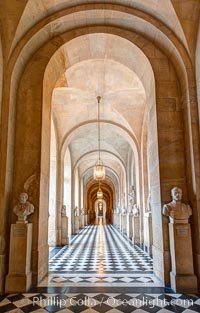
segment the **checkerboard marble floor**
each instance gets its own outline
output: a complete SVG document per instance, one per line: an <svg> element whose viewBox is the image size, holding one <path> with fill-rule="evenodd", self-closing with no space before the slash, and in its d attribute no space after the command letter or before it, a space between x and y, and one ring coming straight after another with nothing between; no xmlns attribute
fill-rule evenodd
<svg viewBox="0 0 200 313"><path fill-rule="evenodd" d="M101 224L99 225L93 225L85 228L74 240L71 246L62 248L57 254L50 259L49 264L49 273L64 273L78 272L83 273L113 273L120 272L128 273L133 272L138 274L143 273L151 274L153 271L152 267L153 263L152 259L144 252L139 248L130 244L112 225L107 225Z"/></svg>
<svg viewBox="0 0 200 313"><path fill-rule="evenodd" d="M131 286L142 286L146 285L151 286L161 286L161 284L153 274L153 262L151 258L138 247L133 245L126 239L111 225L101 223L86 227L72 242L71 246L63 248L52 257L49 262L49 275L39 286L43 286L47 285L52 286L76 286L89 286L92 284L96 286L127 286L127 282Z"/></svg>
<svg viewBox="0 0 200 313"><path fill-rule="evenodd" d="M185 313L200 312L200 300L197 296L176 294L165 294L123 293L86 293L56 293L52 294L40 293L9 295L0 302L0 312L25 313L33 312L37 313L50 312L63 312L69 313L74 312L95 313L99 312L117 313L126 312L124 313L136 312L134 313L150 312L157 313L155 312L164 313L176 312Z"/></svg>
<svg viewBox="0 0 200 313"><path fill-rule="evenodd" d="M43 280L39 286L32 289L30 293L0 296L0 312L26 313L33 312L83 312L87 313L91 312L107 312L112 313L125 312L166 312L200 312L200 300L198 295L191 295L175 294L169 289L163 287L161 283L153 274L153 262L151 258L138 247L133 245L126 239L111 225L103 224L101 219L99 224L95 224L84 228L79 235L75 236L69 247L51 249L49 264L49 275Z"/></svg>

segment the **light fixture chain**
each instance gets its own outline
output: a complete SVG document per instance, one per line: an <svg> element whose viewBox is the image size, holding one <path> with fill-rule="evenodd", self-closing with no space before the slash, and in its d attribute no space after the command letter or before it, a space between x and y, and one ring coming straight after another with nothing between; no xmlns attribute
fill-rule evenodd
<svg viewBox="0 0 200 313"><path fill-rule="evenodd" d="M98 116L97 120L98 132L98 146L99 158L97 162L96 163L95 168L94 166L93 176L95 180L99 180L99 184L100 182L100 180L104 180L105 178L105 168L102 161L101 162L100 155L101 148L100 143L100 111L100 103L101 97L99 96L97 97L98 105Z"/></svg>
<svg viewBox="0 0 200 313"><path fill-rule="evenodd" d="M98 142L99 156L99 161L100 159L100 103L101 97L99 96L97 97L98 103Z"/></svg>

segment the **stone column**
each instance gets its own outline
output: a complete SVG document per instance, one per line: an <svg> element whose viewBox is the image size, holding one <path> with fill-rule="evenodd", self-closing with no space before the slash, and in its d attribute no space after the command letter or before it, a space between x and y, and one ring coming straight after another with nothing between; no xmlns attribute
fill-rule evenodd
<svg viewBox="0 0 200 313"><path fill-rule="evenodd" d="M61 244L63 245L67 245L69 244L68 229L68 217L66 216L61 216Z"/></svg>
<svg viewBox="0 0 200 313"><path fill-rule="evenodd" d="M145 252L147 252L151 257L152 255L152 247L153 243L152 226L152 212L145 212L144 215L144 246Z"/></svg>
<svg viewBox="0 0 200 313"><path fill-rule="evenodd" d="M133 244L139 244L140 242L140 229L139 216L134 216L133 214L132 218L132 222L133 234L132 240Z"/></svg>
<svg viewBox="0 0 200 313"><path fill-rule="evenodd" d="M11 225L10 241L9 264L9 271L6 277L5 293L15 293L28 292L31 286L32 282L31 261L32 239L32 223L20 223Z"/></svg>
<svg viewBox="0 0 200 313"><path fill-rule="evenodd" d="M174 219L170 219L169 228L170 243L171 263L172 268L170 273L171 287L175 292L197 292L197 278L194 274L193 260L192 247L191 232L191 228L189 223L180 223Z"/></svg>

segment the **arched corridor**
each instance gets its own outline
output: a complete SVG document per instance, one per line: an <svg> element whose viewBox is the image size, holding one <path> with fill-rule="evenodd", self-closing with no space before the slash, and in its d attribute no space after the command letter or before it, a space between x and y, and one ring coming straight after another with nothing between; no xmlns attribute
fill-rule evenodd
<svg viewBox="0 0 200 313"><path fill-rule="evenodd" d="M118 293L139 291L165 292L196 295L200 289L200 114L199 54L200 50L200 0L88 0L0 0L0 221L0 294L21 294L34 291L64 290L80 293L88 288L95 288L96 293L111 291ZM105 305L100 311L107 312Z"/></svg>

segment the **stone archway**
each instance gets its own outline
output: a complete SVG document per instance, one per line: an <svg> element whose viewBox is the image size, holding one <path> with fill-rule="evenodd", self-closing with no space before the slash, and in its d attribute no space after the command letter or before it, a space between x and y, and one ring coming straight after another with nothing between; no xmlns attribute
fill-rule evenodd
<svg viewBox="0 0 200 313"><path fill-rule="evenodd" d="M45 246L46 239L45 241L45 235L41 233L43 240L42 239L43 242L40 241L41 249L41 258L38 259L42 261L42 264L46 263L47 265L47 260L46 258L46 262L44 262L45 255L47 255L47 249L45 253L44 245ZM40 181L45 183L46 186L45 180L46 181L48 178L48 170L47 165L46 158L44 155L45 167L45 171L43 166L42 176L40 179ZM155 234L157 234L160 232L161 216L161 212L160 215L160 221L157 220L155 224L154 222L154 226L159 225L157 228L155 227ZM44 212L42 216L41 214L40 217L40 221L41 225L44 225L44 220L45 222L46 216ZM40 208L44 206L45 208L45 199L41 198L40 199L40 204L41 202ZM154 196L157 198L158 196L157 192L157 188L156 186L156 190L153 191ZM162 276L163 274L162 269L161 269L156 272ZM43 138L45 143L45 147L47 145L48 139ZM22 88L24 88L26 84L24 80L22 82ZM156 243L161 242L154 237ZM152 129L151 133L156 133L155 130ZM156 149L154 147L153 150L155 154ZM155 214L156 218L157 219L158 219L158 215ZM20 101L21 104L23 102L21 98ZM45 148L45 151L48 151L48 148ZM157 157L154 157L154 163ZM155 202L155 206L157 200L153 199ZM43 185L42 190L44 190L45 186L44 187ZM159 263L160 264L160 260L157 264L157 267ZM159 261L161 257L162 256L159 256ZM151 177L155 176L151 173L152 174ZM157 252L157 254L159 250L161 251L163 251L159 249ZM44 111L44 106L43 108L43 113ZM45 113L45 117L46 115L48 113ZM44 143L42 145L44 148ZM31 89L31 93L33 92ZM154 253L155 254L156 254L155 250ZM45 127L44 124L43 127ZM157 268L154 269L157 270ZM38 81L38 76L37 79ZM152 126L153 128L153 123ZM39 233L40 235L40 230ZM44 272L45 274L45 269Z"/></svg>
<svg viewBox="0 0 200 313"><path fill-rule="evenodd" d="M85 189L85 207L87 208L89 221L91 222L94 221L97 215L97 211L98 207L97 202L97 192L99 187L98 183L90 179L87 183ZM115 195L115 187L112 182L111 179L107 178L106 179L101 185L101 188L103 192L103 197L104 205L106 208L106 213L104 209L105 216L105 220L106 218L110 223L112 220L113 210L113 206L116 200Z"/></svg>
<svg viewBox="0 0 200 313"><path fill-rule="evenodd" d="M97 219L102 218L105 220L106 219L106 215L107 207L106 202L105 200L101 200L101 201L96 200L95 205L95 209L96 217Z"/></svg>
<svg viewBox="0 0 200 313"><path fill-rule="evenodd" d="M161 237L158 235L160 231L161 217L161 212L160 212L160 216L155 214L155 219L154 228L155 232L154 236L156 244L157 243L161 243L157 236ZM44 156L45 160L45 166L46 170L44 171L43 169L44 181L41 176L41 182L43 181L45 182L48 176L48 170L45 156ZM162 277L163 273L163 269L161 269L155 268L155 270L160 277ZM45 252L44 246L41 245L42 249L42 253L44 256L40 259L43 259L47 253L47 249ZM154 197L156 198L160 195L157 192L157 187L155 188L153 192ZM153 130L154 126L155 128L155 122L154 125L152 124L152 130L149 132L155 134L155 130ZM156 253L158 253L160 251L162 251L162 249L158 249L157 252L154 251L155 258L156 260ZM43 224L44 226L45 214L43 222L40 215L41 226ZM155 199L154 207L156 208L157 204L157 200ZM151 142L151 146L153 149L155 155L156 150L155 147L154 149ZM45 206L45 202L43 198L42 202L42 206ZM152 155L155 163L156 158L153 154ZM46 144L44 145L46 146L48 141L49 140L45 139ZM45 148L45 155L46 155L47 148ZM151 177L155 177L157 176L151 175ZM158 267L158 263L155 262L155 263ZM25 83L24 81L23 84L22 89ZM47 173L44 175L45 171ZM160 211L159 207L157 209ZM44 238L45 238L45 236L41 236ZM153 185L154 185L153 181L152 184ZM45 245L45 241L43 244ZM21 101L20 101L21 103L23 102ZM45 125L42 126L45 127ZM157 257L160 258L160 256ZM154 111L155 113L155 108ZM42 189L44 188L43 186ZM155 226L158 225L157 227ZM155 245L154 248L155 250ZM159 217L159 221L158 219Z"/></svg>

